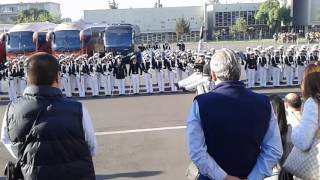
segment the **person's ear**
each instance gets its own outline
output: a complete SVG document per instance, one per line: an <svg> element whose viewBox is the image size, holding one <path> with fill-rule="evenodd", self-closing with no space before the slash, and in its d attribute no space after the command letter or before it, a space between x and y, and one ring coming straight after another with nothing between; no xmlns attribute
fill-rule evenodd
<svg viewBox="0 0 320 180"><path fill-rule="evenodd" d="M215 81L213 82L217 81L217 77L215 73L213 72L211 72L212 81Z"/></svg>

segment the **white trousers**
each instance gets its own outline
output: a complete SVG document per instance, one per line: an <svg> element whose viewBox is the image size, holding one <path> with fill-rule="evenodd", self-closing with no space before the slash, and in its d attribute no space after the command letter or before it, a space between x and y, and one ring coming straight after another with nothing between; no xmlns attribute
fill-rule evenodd
<svg viewBox="0 0 320 180"><path fill-rule="evenodd" d="M140 92L140 78L139 74L133 74L132 73L131 78L133 93L136 94Z"/></svg>
<svg viewBox="0 0 320 180"><path fill-rule="evenodd" d="M294 75L294 68L292 66L286 65L285 68L285 72L286 82L288 86L292 86L293 85Z"/></svg>
<svg viewBox="0 0 320 180"><path fill-rule="evenodd" d="M168 73L169 77L169 84L171 88L172 93L173 92L176 92L177 90L177 89L174 83L175 83L175 73L173 71L169 71Z"/></svg>
<svg viewBox="0 0 320 180"><path fill-rule="evenodd" d="M72 92L76 90L74 89L78 87L77 84L76 76L72 75L70 75L69 77L70 81L71 91Z"/></svg>
<svg viewBox="0 0 320 180"><path fill-rule="evenodd" d="M66 97L72 97L71 87L70 80L69 76L63 76L65 77L61 77L60 81L61 81L62 88L63 88L66 95Z"/></svg>
<svg viewBox="0 0 320 180"><path fill-rule="evenodd" d="M101 78L101 86L105 88L104 89L105 95L109 95L110 97L112 90L111 79L111 75L102 75Z"/></svg>
<svg viewBox="0 0 320 180"><path fill-rule="evenodd" d="M273 86L280 86L280 79L281 69L276 67L273 67L273 75L272 73L273 81Z"/></svg>
<svg viewBox="0 0 320 180"><path fill-rule="evenodd" d="M153 93L153 88L151 74L147 73L144 74L144 79L146 88L146 92L149 93Z"/></svg>
<svg viewBox="0 0 320 180"><path fill-rule="evenodd" d="M267 85L267 71L269 70L263 67L261 67L259 72L260 80L260 86L262 87L266 87Z"/></svg>
<svg viewBox="0 0 320 180"><path fill-rule="evenodd" d="M0 80L0 93L3 93L4 91L3 84L3 80Z"/></svg>
<svg viewBox="0 0 320 180"><path fill-rule="evenodd" d="M19 96L23 95L24 90L27 86L27 81L23 78L18 78L18 82L17 85L18 85L17 89L17 93Z"/></svg>
<svg viewBox="0 0 320 180"><path fill-rule="evenodd" d="M91 76L88 76L88 83L92 91L92 96L98 96L99 94L99 90L98 79L99 78L95 75Z"/></svg>
<svg viewBox="0 0 320 180"><path fill-rule="evenodd" d="M258 64L257 69L255 72L255 83L258 83L260 78L260 69L263 68L259 65Z"/></svg>
<svg viewBox="0 0 320 180"><path fill-rule="evenodd" d="M160 71L156 70L156 74L157 82L159 90L159 92L164 92L165 88L164 90L164 75L163 71Z"/></svg>
<svg viewBox="0 0 320 180"><path fill-rule="evenodd" d="M76 79L79 93L79 97L85 97L85 91L86 93L85 88L85 78L82 74L82 76L77 76Z"/></svg>
<svg viewBox="0 0 320 180"><path fill-rule="evenodd" d="M119 94L120 95L125 95L125 79L116 79L116 84L118 88Z"/></svg>
<svg viewBox="0 0 320 180"><path fill-rule="evenodd" d="M255 83L255 79L256 71L255 69L247 69L248 74L247 79L248 77L248 87L250 88L254 87Z"/></svg>
<svg viewBox="0 0 320 180"><path fill-rule="evenodd" d="M297 70L298 83L301 84L303 78L305 67L306 66L302 66L298 65Z"/></svg>
<svg viewBox="0 0 320 180"><path fill-rule="evenodd" d="M272 65L271 67L270 65L267 71L267 82L268 82L272 81L273 69Z"/></svg>
<svg viewBox="0 0 320 180"><path fill-rule="evenodd" d="M10 101L13 101L17 99L17 91L16 86L16 82L13 78L13 80L8 80L8 93Z"/></svg>
<svg viewBox="0 0 320 180"><path fill-rule="evenodd" d="M178 82L183 79L183 71L181 69L177 69L177 80Z"/></svg>

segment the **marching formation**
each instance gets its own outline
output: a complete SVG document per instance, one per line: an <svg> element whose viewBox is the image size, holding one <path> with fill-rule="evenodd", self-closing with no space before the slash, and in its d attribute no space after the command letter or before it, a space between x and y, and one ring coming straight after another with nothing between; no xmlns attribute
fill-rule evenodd
<svg viewBox="0 0 320 180"><path fill-rule="evenodd" d="M303 75L305 68L308 64L318 62L319 60L319 45L314 45L311 47L306 46L308 45L303 45L300 47L293 45L286 48L281 44L277 49L271 46L264 49L260 46L256 48L247 47L245 52L242 56L242 65L244 65L247 77L248 83L249 88L256 86L265 87L269 85L276 87L280 86L282 84L289 86L300 84L302 80Z"/></svg>
<svg viewBox="0 0 320 180"><path fill-rule="evenodd" d="M192 90L196 89L199 94L210 91L213 86L210 73L210 61L215 52L214 48L207 51L205 50L199 53L194 50L186 50L179 45L179 50L172 51L166 46L162 49L153 47L143 49L138 51L135 55L131 54L126 57L119 55L115 55L111 52L102 56L97 53L90 57L87 55L76 56L72 54L68 56L64 55L59 55L61 89L63 89L66 97L71 97L77 93L79 97L92 96L98 96L102 94L106 96L121 95L136 95L140 93L152 93L175 92L179 90ZM276 48L271 46L266 48L259 46L255 48L247 47L245 52L236 52L240 57L240 62L246 73L248 88L286 85L289 86L300 84L302 79L304 70L306 66L319 60L319 45L314 45L309 48L306 44L299 47L294 45L287 47L281 45ZM2 86L7 84L7 89L10 100L15 100L17 97L22 95L23 91L27 85L26 76L26 65L27 58L23 56L15 60L6 62L0 66L0 80L1 81L0 91L5 92ZM128 57L130 61L125 61Z"/></svg>

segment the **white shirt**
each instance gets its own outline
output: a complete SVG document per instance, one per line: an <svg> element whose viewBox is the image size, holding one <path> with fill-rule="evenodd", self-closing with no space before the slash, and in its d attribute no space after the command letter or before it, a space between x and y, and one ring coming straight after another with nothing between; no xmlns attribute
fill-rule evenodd
<svg viewBox="0 0 320 180"><path fill-rule="evenodd" d="M318 105L313 98L308 98L304 105L304 107L302 113L301 121L299 125L295 128L293 129L292 138L292 142L294 146L303 151L307 150L311 147L315 137L319 128L319 127Z"/></svg>
<svg viewBox="0 0 320 180"><path fill-rule="evenodd" d="M96 154L97 144L93 126L92 123L91 118L87 110L83 104L82 107L82 113L83 111L82 121L85 138L85 140L87 144L89 149L92 156L95 156ZM6 114L5 114L3 119L1 131L1 141L8 150L11 155L16 159L18 159L17 158L12 149L12 143L9 137L8 131L7 120Z"/></svg>

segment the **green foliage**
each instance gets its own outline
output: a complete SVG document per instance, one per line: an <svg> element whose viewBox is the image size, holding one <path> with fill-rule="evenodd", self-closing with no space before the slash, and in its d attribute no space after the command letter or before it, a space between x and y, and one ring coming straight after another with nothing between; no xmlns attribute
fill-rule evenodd
<svg viewBox="0 0 320 180"><path fill-rule="evenodd" d="M25 23L42 22L47 22L45 21L56 23L60 23L60 18L52 16L47 10L41 10L33 8L27 10L25 10L19 13L17 17L16 23Z"/></svg>
<svg viewBox="0 0 320 180"><path fill-rule="evenodd" d="M280 4L278 0L268 0L266 1L260 5L259 9L256 15L255 14L255 19L258 21L265 21L271 30L277 31L280 29L281 23L282 21L284 25L289 25L292 20L292 18L290 15L290 9L285 7L280 7Z"/></svg>
<svg viewBox="0 0 320 180"><path fill-rule="evenodd" d="M189 33L190 29L190 23L186 20L183 18L179 19L176 23L176 33L178 37L183 34L188 33Z"/></svg>
<svg viewBox="0 0 320 180"><path fill-rule="evenodd" d="M232 25L230 29L231 33L235 34L238 33L243 33L247 31L247 24L244 18L242 17L240 18L238 18L235 23L236 24Z"/></svg>
<svg viewBox="0 0 320 180"><path fill-rule="evenodd" d="M279 10L279 14L280 18L284 25L288 26L288 24L289 26L293 18L291 17L291 13L290 9L285 7L281 7Z"/></svg>

